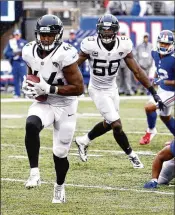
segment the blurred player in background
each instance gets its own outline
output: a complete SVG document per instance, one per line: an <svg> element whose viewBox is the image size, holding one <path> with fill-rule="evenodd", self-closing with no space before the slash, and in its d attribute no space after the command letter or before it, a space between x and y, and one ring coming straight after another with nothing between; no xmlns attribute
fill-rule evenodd
<svg viewBox="0 0 175 215"><path fill-rule="evenodd" d="M156 156L153 162L152 167L152 180L148 182L144 185L144 188L150 189L155 188L157 188L157 185L160 184L169 184L169 183L175 176L175 140L173 140L170 144L163 148Z"/></svg>
<svg viewBox="0 0 175 215"><path fill-rule="evenodd" d="M67 158L74 133L76 124L76 114L78 102L77 99L77 95L81 95L83 92L83 79L76 62L77 62L78 58L77 50L69 44L62 42L63 29L63 25L61 21L57 16L51 15L45 15L38 19L35 32L36 40L29 43L23 48L22 56L29 68L29 74L39 75L40 79L40 83L35 83L28 81L24 81L23 86L24 91L28 97L33 98L42 95L48 94L47 100L44 102L35 102L30 106L26 123L26 129L25 144L31 170L30 171L30 175L25 185L26 188L31 188L40 185L40 174L38 161L39 159L40 139L39 134L42 129L53 124L53 157L55 165L56 177L56 182L54 186L54 194L52 203L61 203L65 202L65 192L64 183L67 172L69 168L69 163ZM29 83L33 85L33 87L28 85Z"/></svg>
<svg viewBox="0 0 175 215"><path fill-rule="evenodd" d="M5 58L9 60L11 64L12 68L12 72L14 80L14 98L19 98L21 95L21 88L23 80L23 78L26 74L27 72L27 68L26 64L23 60L21 54L22 56L22 49L27 43L27 41L22 38L21 37L21 31L18 29L16 29L13 33L13 38L10 39L7 45L4 50L4 54Z"/></svg>
<svg viewBox="0 0 175 215"><path fill-rule="evenodd" d="M133 95L134 93L131 88L131 74L132 74L128 68L124 60L123 59L120 61L120 65L117 77L117 85L119 88L119 95L124 94L128 96ZM120 36L124 36L123 37L127 36L126 33L127 32L122 31L121 33L120 31Z"/></svg>
<svg viewBox="0 0 175 215"><path fill-rule="evenodd" d="M80 45L76 37L76 34L74 29L71 29L69 33L69 38L63 42L65 42L71 44L73 46L79 51L80 47Z"/></svg>
<svg viewBox="0 0 175 215"><path fill-rule="evenodd" d="M153 60L151 54L152 48L153 48L151 43L149 41L149 34L146 32L145 31L143 38L143 42L139 45L136 48L136 59L139 65L146 73L147 77L149 77L150 68L152 67ZM142 84L140 87L140 93L141 95L145 95L147 92L147 91Z"/></svg>
<svg viewBox="0 0 175 215"><path fill-rule="evenodd" d="M160 33L157 40L157 51L152 51L152 56L155 62L156 69L156 76L154 80L153 79L154 84L159 86L158 93L159 96L163 102L166 106L167 107L160 111L160 117L166 126L175 137L175 120L171 115L172 110L174 106L175 98L175 64L174 41L174 36L172 32L168 30L164 30L160 32ZM144 145L145 144L149 144L150 142L157 133L156 126L155 128L156 124L157 115L156 110L158 106L154 101L152 98L146 106L145 109L147 117L148 127L145 135L141 138L140 143L140 144Z"/></svg>
<svg viewBox="0 0 175 215"><path fill-rule="evenodd" d="M87 37L82 41L81 46L81 50L79 54L78 65L79 65L87 59L89 59L90 67L91 68L90 73L89 94L94 102L97 108L101 114L104 118L104 121L100 122L89 132L85 136L76 137L75 141L79 149L80 158L84 161L87 161L87 148L91 140L102 135L111 130L113 130L113 135L116 141L123 150L128 156L134 168L143 168L143 165L136 154L132 149L130 145L127 137L122 128L122 125L119 114L119 96L116 81L117 72L120 65L120 60L124 58L125 62L130 70L133 72L136 77L150 92L153 96L155 100L159 105L162 110L163 104L161 100L152 86L145 73L135 61L132 52L132 44L131 40L127 37L121 37L116 35L119 29L119 23L116 17L110 14L107 14L98 19L97 30L98 36Z"/></svg>

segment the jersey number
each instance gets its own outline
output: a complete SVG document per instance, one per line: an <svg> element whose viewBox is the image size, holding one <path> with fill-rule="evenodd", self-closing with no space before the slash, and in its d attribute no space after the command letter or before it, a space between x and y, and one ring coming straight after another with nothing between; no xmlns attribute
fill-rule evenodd
<svg viewBox="0 0 175 215"><path fill-rule="evenodd" d="M165 70L160 68L158 71L158 75L160 79L167 79L168 77L168 72Z"/></svg>
<svg viewBox="0 0 175 215"><path fill-rule="evenodd" d="M55 72L51 73L51 74L47 82L49 84L53 86L62 85L64 85L64 83L62 79L60 78L61 79L57 79L57 83L55 84L53 84L54 79L57 73L58 72ZM34 75L37 75L38 73L39 72L35 70L34 73Z"/></svg>
<svg viewBox="0 0 175 215"><path fill-rule="evenodd" d="M94 68L93 71L94 75L100 76L104 76L106 75L106 71L108 75L111 76L115 74L118 70L120 64L120 60L113 60L109 62L109 66L108 69L100 65L99 64L99 63L103 64L104 62L104 65L107 61L106 60L94 59L93 68ZM115 68L113 68L114 67L115 65ZM112 71L112 67L113 69Z"/></svg>

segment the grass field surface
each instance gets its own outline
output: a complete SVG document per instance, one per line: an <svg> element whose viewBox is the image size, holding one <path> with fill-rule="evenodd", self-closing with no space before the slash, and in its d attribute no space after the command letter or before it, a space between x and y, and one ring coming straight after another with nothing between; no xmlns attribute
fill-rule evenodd
<svg viewBox="0 0 175 215"><path fill-rule="evenodd" d="M89 157L87 163L81 162L78 155L76 146L73 141L69 155L70 167L66 180L66 204L51 204L53 192L53 185L55 178L55 174L52 156L52 127L47 128L41 132L40 167L42 183L41 187L29 190L25 190L24 183L29 175L29 166L26 152L24 144L25 128L25 122L28 108L32 102L2 102L1 105L1 214L6 215L111 215L174 215L174 186L160 186L155 190L145 190L143 187L144 183L151 179L151 165L156 153L164 147L164 143L172 139L172 136L162 122L158 118L157 125L158 135L152 140L151 144L143 146L139 145L139 139L144 134L146 127L146 117L144 111L144 105L147 100L121 100L120 109L120 114L122 121L124 130L127 134L133 148L138 154L145 167L144 169L134 169L126 156L114 140L112 131L94 140L89 147L88 153ZM92 101L80 101L79 103L75 136L84 134L94 126L98 122L103 120ZM174 181L170 183L173 185Z"/></svg>

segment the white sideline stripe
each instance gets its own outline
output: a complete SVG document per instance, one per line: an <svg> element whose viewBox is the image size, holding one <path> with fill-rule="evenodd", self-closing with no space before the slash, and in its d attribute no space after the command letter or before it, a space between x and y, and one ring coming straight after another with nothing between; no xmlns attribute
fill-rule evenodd
<svg viewBox="0 0 175 215"><path fill-rule="evenodd" d="M4 103L8 103L13 102L11 103L18 102L33 102L34 100L23 98L13 99L15 98L4 98L0 100L2 101L0 102ZM149 100L149 96L129 96L131 97L127 96L120 96L120 100ZM81 101L91 101L93 100L89 97L79 97L78 100Z"/></svg>
<svg viewBox="0 0 175 215"><path fill-rule="evenodd" d="M2 126L2 125L1 123L1 128L16 129L24 129L24 127L16 126ZM140 131L136 132L132 131L128 131L124 133L129 134L145 134L145 130L144 132L138 132ZM77 132L81 132L84 133L85 132L86 133L90 131L91 130L85 129L80 129L76 130L78 129L74 130ZM172 134L170 133L165 133L167 132L159 133L158 131L157 135L163 135L172 136ZM52 127L48 127L44 129L52 130ZM112 133L110 130L108 133Z"/></svg>
<svg viewBox="0 0 175 215"><path fill-rule="evenodd" d="M12 158L21 159L27 159L27 156L17 155L18 156L13 155L15 156L11 155L13 156L8 156L8 158ZM42 158L41 155L40 158Z"/></svg>
<svg viewBox="0 0 175 215"><path fill-rule="evenodd" d="M13 114L1 114L1 118L4 119L11 119L26 118L27 116L28 115ZM83 118L96 117L98 118L99 117L101 118L102 117L101 114L95 113L81 113L83 114L77 113L77 118ZM133 121L140 120L138 121L144 120L145 122L146 118L128 118L124 120L135 120Z"/></svg>
<svg viewBox="0 0 175 215"><path fill-rule="evenodd" d="M111 153L115 155L116 154L126 154L122 151L116 150L87 150L90 152L106 153ZM134 151L138 154L142 155L155 156L156 154L150 151ZM24 146L17 146L13 144L1 144L1 147L11 147L20 148L24 148ZM41 145L40 149L47 150L52 150L52 148L50 147L42 147ZM70 151L76 151L79 149L75 148L71 148ZM75 153L71 153L74 155L75 155ZM76 154L76 155L80 156L77 154ZM90 155L93 156L95 155ZM101 156L103 155L98 155ZM69 154L71 154L70 152Z"/></svg>
<svg viewBox="0 0 175 215"><path fill-rule="evenodd" d="M2 114L1 117L1 119L15 119L22 118L26 118L27 115L23 115L11 114Z"/></svg>
<svg viewBox="0 0 175 215"><path fill-rule="evenodd" d="M17 155L12 155L8 156L8 158L21 159L27 159L28 157L27 156ZM89 157L102 157L105 155L92 154L88 154ZM75 156L79 156L79 154L77 153L69 153L69 155ZM43 158L41 155L40 158Z"/></svg>
<svg viewBox="0 0 175 215"><path fill-rule="evenodd" d="M117 191L129 191L141 193L154 193L164 195L170 195L174 196L174 193L172 192L167 192L152 190L142 190L126 188L121 188L105 186L98 186L88 185L68 184L64 184L67 186L73 187L86 188L90 188L99 189ZM3 178L0 179L3 181L16 182L20 182L25 183L25 180L19 179ZM47 184L55 184L52 182L47 182L43 181L40 183Z"/></svg>

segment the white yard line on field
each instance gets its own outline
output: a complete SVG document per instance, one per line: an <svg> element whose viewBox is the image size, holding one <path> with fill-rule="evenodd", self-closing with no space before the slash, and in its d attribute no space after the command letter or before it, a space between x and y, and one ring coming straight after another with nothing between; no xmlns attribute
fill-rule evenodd
<svg viewBox="0 0 175 215"><path fill-rule="evenodd" d="M128 191L140 193L153 193L163 195L170 195L174 196L174 193L172 192L166 192L154 190L141 190L137 189L123 188L116 187L104 186L99 186L101 185L97 186L90 185L76 184L65 184L66 186L73 187L85 188L90 189L88 188L93 189L99 189L115 191ZM15 182L25 183L27 181L20 179L3 178L1 178L2 181ZM47 184L55 184L52 182L47 182L43 181L40 183Z"/></svg>
<svg viewBox="0 0 175 215"><path fill-rule="evenodd" d="M1 114L1 119L13 119L22 118L26 118L27 116L28 115L14 114ZM95 117L99 118L99 117L101 118L102 117L101 114L97 113L77 113L77 117L80 118L87 118L92 117L96 118ZM131 118L133 117L129 118L129 117L124 120L134 120L134 121L138 120L138 121L142 120L146 121L146 118Z"/></svg>
<svg viewBox="0 0 175 215"><path fill-rule="evenodd" d="M8 103L13 102L11 103L18 102L33 102L34 100L23 98L16 99L12 98L4 98L0 100L2 101L0 102L4 103ZM129 96L131 97L127 96L120 96L120 100L149 100L149 96ZM93 100L89 97L79 97L78 100L81 101L91 101Z"/></svg>
<svg viewBox="0 0 175 215"><path fill-rule="evenodd" d="M27 159L28 157L27 156L19 155L12 155L8 156L8 158L17 159ZM106 155L91 154L88 154L88 157L102 157ZM77 153L69 153L69 155L75 156L79 156L79 154ZM43 158L41 155L40 158Z"/></svg>
<svg viewBox="0 0 175 215"><path fill-rule="evenodd" d="M115 155L120 154L126 154L122 151L116 150L88 150L89 152L104 153L110 153ZM138 154L148 156L155 156L156 154L150 151L134 151ZM23 148L26 146L17 146L13 144L1 144L1 148L3 150L2 148L5 147ZM40 149L47 150L52 150L52 147L42 147L41 145ZM71 148L70 151L76 151L79 149L75 148ZM88 156L104 156L102 155L93 155L95 154L91 155L93 154L89 155L88 153ZM68 153L73 155L77 155L79 154L72 153ZM10 157L12 157L11 155Z"/></svg>
<svg viewBox="0 0 175 215"><path fill-rule="evenodd" d="M24 127L16 126L2 126L2 125L1 123L1 128L16 129L24 129ZM142 131L128 131L124 133L129 134L145 134L145 131L141 132ZM91 130L85 129L76 129L76 132L85 133L89 132ZM161 135L172 136L172 135L173 134L164 132L160 133L158 132L157 135ZM52 130L52 126L50 127L45 128L45 129ZM108 133L112 133L110 130Z"/></svg>

